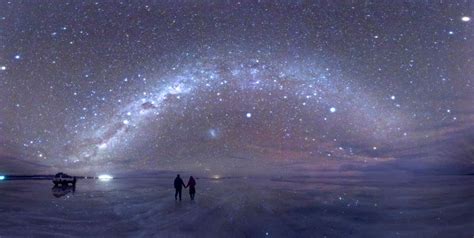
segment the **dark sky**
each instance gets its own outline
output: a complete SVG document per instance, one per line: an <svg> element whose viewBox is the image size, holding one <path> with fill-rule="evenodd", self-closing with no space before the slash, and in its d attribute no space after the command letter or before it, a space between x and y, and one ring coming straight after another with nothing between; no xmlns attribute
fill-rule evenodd
<svg viewBox="0 0 474 238"><path fill-rule="evenodd" d="M219 172L280 172L291 166L301 165L305 168L398 169L452 169L473 172L474 103L473 67L474 53L474 6L468 1L358 1L354 2L258 1L155 1L104 2L82 1L0 1L0 155L4 172L18 171L31 165L40 171L71 169L83 172L155 170L163 169Z"/></svg>

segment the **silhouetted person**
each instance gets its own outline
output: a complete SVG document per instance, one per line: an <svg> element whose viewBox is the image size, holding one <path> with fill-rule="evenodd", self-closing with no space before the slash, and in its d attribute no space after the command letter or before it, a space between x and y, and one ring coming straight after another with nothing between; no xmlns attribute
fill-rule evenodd
<svg viewBox="0 0 474 238"><path fill-rule="evenodd" d="M176 191L175 192L175 199L176 201L179 194L179 199L181 202L182 188L183 186L186 187L182 179L181 179L179 174L178 174L174 181L174 186Z"/></svg>
<svg viewBox="0 0 474 238"><path fill-rule="evenodd" d="M189 192L191 200L194 200L195 195L196 191L195 189L196 183L195 178L194 180L193 176L190 176L188 183L186 187L189 187Z"/></svg>

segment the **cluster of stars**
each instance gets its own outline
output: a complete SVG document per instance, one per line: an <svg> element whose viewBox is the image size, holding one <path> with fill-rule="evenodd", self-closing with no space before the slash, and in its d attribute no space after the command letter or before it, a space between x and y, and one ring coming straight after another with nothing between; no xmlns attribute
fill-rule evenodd
<svg viewBox="0 0 474 238"><path fill-rule="evenodd" d="M295 6L290 9L284 3L269 4L249 3L245 8L235 3L223 8L218 5L210 18L195 20L206 14L198 4L192 4L176 17L161 9L175 8L164 3L144 6L137 4L91 4L86 12L81 4L74 4L73 18L66 17L52 4L44 3L52 12L27 17L18 22L19 14L4 14L0 20L9 35L0 47L6 51L0 59L1 108L0 115L0 134L14 138L12 143L22 145L32 155L54 164L70 163L102 166L112 160L117 161L133 158L159 158L168 163L186 156L179 145L213 155L246 151L303 151L318 162L320 157L343 158L370 157L403 145L432 139L425 128L435 128L442 123L460 123L466 121L472 87L468 65L473 60L465 48L472 36L470 15L462 12L459 4L445 5L455 14L448 18L429 14L412 18L427 8L421 3L414 3L409 7L389 4L378 12L357 3L334 12L334 17L325 18L320 5ZM197 138L206 138L209 143L199 143ZM16 3L6 4L14 12ZM180 155L168 156L167 149ZM286 10L284 15L275 9ZM369 21L374 26L364 27ZM232 167L239 163L231 160Z"/></svg>

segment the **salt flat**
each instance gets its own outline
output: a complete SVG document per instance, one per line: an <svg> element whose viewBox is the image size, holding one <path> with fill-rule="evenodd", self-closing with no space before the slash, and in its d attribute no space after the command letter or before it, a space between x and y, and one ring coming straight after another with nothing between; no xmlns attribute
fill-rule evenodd
<svg viewBox="0 0 474 238"><path fill-rule="evenodd" d="M0 211L3 220L0 224L0 237L51 236L68 237L72 236L185 237L370 237L472 237L474 230L474 202L474 176L406 176L402 178L390 179L371 176L339 177L335 176L307 177L231 177L218 179L202 178L198 180L196 201L191 202L185 189L182 202L174 202L173 177L145 178L122 178L104 182L96 180L79 180L75 192L59 198L53 197L51 181L1 181Z"/></svg>

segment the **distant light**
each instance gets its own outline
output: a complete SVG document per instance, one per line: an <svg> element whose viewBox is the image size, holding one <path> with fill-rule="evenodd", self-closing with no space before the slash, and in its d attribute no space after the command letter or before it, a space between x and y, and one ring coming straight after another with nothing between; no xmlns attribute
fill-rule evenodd
<svg viewBox="0 0 474 238"><path fill-rule="evenodd" d="M249 118L253 117L252 116L252 114L250 113L246 113L246 117Z"/></svg>
<svg viewBox="0 0 474 238"><path fill-rule="evenodd" d="M99 175L98 178L99 180L104 181L109 181L113 179L114 178L110 175L105 174L103 175Z"/></svg>
<svg viewBox="0 0 474 238"><path fill-rule="evenodd" d="M6 177L4 176L0 176L0 180L5 180Z"/></svg>
<svg viewBox="0 0 474 238"><path fill-rule="evenodd" d="M468 16L464 16L460 19L464 22L468 22L472 19Z"/></svg>
<svg viewBox="0 0 474 238"><path fill-rule="evenodd" d="M20 59L22 57L19 55L15 55L14 59L15 58L16 59Z"/></svg>
<svg viewBox="0 0 474 238"><path fill-rule="evenodd" d="M128 125L130 123L129 120L123 120L123 124Z"/></svg>
<svg viewBox="0 0 474 238"><path fill-rule="evenodd" d="M0 70L4 71L8 68L6 66L0 66Z"/></svg>
<svg viewBox="0 0 474 238"><path fill-rule="evenodd" d="M371 149L376 150L377 150L377 147L375 146Z"/></svg>
<svg viewBox="0 0 474 238"><path fill-rule="evenodd" d="M389 98L391 98L391 100L395 100L397 98L393 95Z"/></svg>
<svg viewBox="0 0 474 238"><path fill-rule="evenodd" d="M212 178L215 179L220 179L220 176L218 175L213 175Z"/></svg>
<svg viewBox="0 0 474 238"><path fill-rule="evenodd" d="M332 113L336 112L336 108L335 107L331 107L330 110L331 114Z"/></svg>

